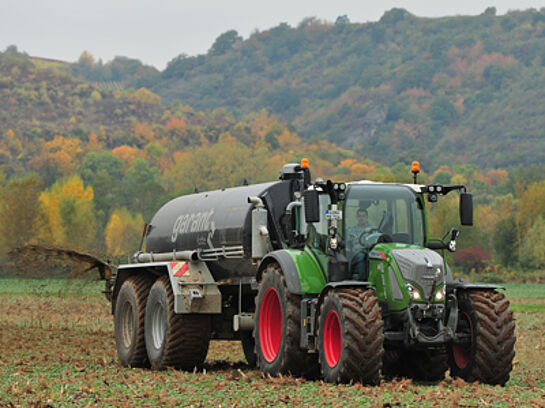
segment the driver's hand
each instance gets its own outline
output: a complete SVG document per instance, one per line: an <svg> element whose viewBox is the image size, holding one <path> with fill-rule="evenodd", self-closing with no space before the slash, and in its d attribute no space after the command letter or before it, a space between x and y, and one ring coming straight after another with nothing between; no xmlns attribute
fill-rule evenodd
<svg viewBox="0 0 545 408"><path fill-rule="evenodd" d="M365 229L366 234L367 233L371 232L372 229L369 227Z"/></svg>

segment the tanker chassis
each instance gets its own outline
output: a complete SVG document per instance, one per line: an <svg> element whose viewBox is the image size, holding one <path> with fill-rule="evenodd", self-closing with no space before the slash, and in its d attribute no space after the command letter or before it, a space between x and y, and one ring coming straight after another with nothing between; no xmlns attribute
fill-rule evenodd
<svg viewBox="0 0 545 408"><path fill-rule="evenodd" d="M398 184L363 181L345 184L311 179L307 160L299 164L284 164L279 181L181 196L165 204L146 226L142 245L130 264L120 265L109 283L115 326L116 346L122 365L160 369L171 367L192 370L204 362L210 339L241 340L246 360L267 375L291 374L322 378L330 382L359 382L376 385L381 374L386 377L405 376L424 381L440 381L449 367L452 376L483 383L504 385L508 381L514 355L515 325L509 303L497 285L472 284L454 280L444 257L444 251L454 251L458 230L451 229L448 240L434 240L428 236L425 200L432 202L451 192L459 193L461 225L473 225L472 198L463 185L416 185L417 163L413 163L414 184Z"/></svg>

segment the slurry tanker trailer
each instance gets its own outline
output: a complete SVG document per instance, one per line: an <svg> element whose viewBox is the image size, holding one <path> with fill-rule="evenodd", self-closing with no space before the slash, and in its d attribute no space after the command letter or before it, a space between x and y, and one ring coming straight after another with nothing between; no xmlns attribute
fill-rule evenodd
<svg viewBox="0 0 545 408"><path fill-rule="evenodd" d="M278 181L198 193L175 198L160 208L145 228L142 243L131 264L120 265L108 283L115 323L115 342L122 365L160 369L168 367L192 370L204 362L211 339L241 340L246 360L268 375L318 376L330 382L359 382L376 385L380 377L407 376L418 380L435 381L442 379L449 368L451 375L471 381L503 385L508 381L514 356L515 324L508 302L499 286L454 280L443 252L454 251L458 231L453 229L441 240L429 238L425 200L435 203L442 194L459 194L461 225L473 225L472 197L463 185L417 185L418 162L413 163L414 185L363 181L348 183L312 180L307 159L298 164L284 164Z"/></svg>

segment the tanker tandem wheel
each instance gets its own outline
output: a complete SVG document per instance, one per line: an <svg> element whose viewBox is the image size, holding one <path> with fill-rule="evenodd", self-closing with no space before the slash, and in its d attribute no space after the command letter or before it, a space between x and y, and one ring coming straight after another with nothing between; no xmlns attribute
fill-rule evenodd
<svg viewBox="0 0 545 408"><path fill-rule="evenodd" d="M146 352L144 330L145 311L147 299L152 285L154 281L153 277L145 274L131 276L126 279L122 285L117 298L114 314L115 338L117 351L121 362L123 366L138 367L149 367L149 360Z"/></svg>
<svg viewBox="0 0 545 408"><path fill-rule="evenodd" d="M175 314L174 309L174 297L168 275L163 275L157 279L151 288L148 298L145 314L145 341L148 357L152 368L160 370L170 367L186 370L192 370L203 363L207 354L211 333L211 321L209 315L193 314Z"/></svg>

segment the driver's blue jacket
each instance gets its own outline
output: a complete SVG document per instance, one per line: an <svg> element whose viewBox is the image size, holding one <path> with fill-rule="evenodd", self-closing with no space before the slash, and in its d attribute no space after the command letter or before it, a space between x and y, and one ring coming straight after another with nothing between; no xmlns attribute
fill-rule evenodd
<svg viewBox="0 0 545 408"><path fill-rule="evenodd" d="M368 222L363 225L356 225L352 227L348 228L347 235L347 248L349 252L353 254L359 251L364 248L360 244L359 239L361 235L365 233L368 228L374 229L377 227Z"/></svg>

